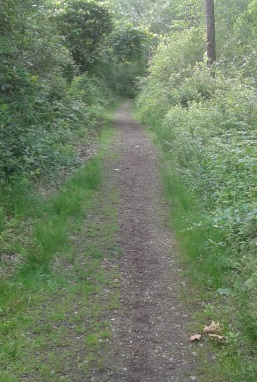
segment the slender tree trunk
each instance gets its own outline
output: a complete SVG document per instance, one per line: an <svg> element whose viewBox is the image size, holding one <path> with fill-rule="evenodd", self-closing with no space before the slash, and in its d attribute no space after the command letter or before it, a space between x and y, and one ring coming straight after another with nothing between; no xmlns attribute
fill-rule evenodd
<svg viewBox="0 0 257 382"><path fill-rule="evenodd" d="M208 65L211 66L216 59L216 53L215 32L215 21L214 4L214 0L205 0L206 10L206 22L207 42L207 51Z"/></svg>

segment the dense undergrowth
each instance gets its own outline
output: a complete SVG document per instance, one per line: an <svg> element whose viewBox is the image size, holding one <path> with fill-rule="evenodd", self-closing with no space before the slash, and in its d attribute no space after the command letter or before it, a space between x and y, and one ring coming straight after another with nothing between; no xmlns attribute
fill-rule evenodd
<svg viewBox="0 0 257 382"><path fill-rule="evenodd" d="M7 0L0 3L0 48L1 52L0 65L0 150L1 154L0 169L0 187L20 177L34 179L62 166L69 166L76 162L76 146L82 139L86 143L87 137L104 117L105 110L121 95L133 96L135 91L134 81L136 76L143 72L145 67L144 50L143 44L147 37L146 33L128 25L120 30L107 4L103 5L96 2L79 0L58 2L45 0L16 2L12 0ZM118 40L122 38L122 49Z"/></svg>
<svg viewBox="0 0 257 382"><path fill-rule="evenodd" d="M249 67L245 70L246 65L238 66L219 61L210 70L204 61L204 32L194 28L165 39L160 45L152 61L148 78L141 81L141 92L137 101L138 114L142 122L150 126L156 134L164 152L164 179L171 200L174 223L183 248L189 257L194 281L201 290L208 290L210 301L213 306L213 311L209 318L223 320L228 338L233 337L236 345L231 351L231 357L225 355L226 351L218 353L224 367L215 367L221 373L217 380L254 381L257 373L256 365L252 361L252 355L256 354L257 322L257 305L255 301L257 286L256 200L257 169L256 128L257 119L256 106L257 94L253 74L249 76ZM237 361L242 357L242 362Z"/></svg>
<svg viewBox="0 0 257 382"><path fill-rule="evenodd" d="M120 95L133 96L135 92L135 77L145 70L145 48L143 44L147 37L145 32L125 24L121 30L107 4L103 5L96 2L79 0L58 2L45 0L16 2L12 0L7 0L0 3L0 198L0 258L6 254L5 237L9 235L9 227L15 224L15 217L19 212L19 202L34 183L44 189L55 188L60 179L61 174L68 174L84 163L92 142L98 134L106 118L106 111L119 100ZM28 202L23 208L31 209Z"/></svg>

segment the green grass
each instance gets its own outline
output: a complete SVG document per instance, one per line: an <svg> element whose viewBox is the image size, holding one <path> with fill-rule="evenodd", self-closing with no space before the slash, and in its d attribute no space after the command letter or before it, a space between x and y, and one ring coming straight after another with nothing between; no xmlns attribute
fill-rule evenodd
<svg viewBox="0 0 257 382"><path fill-rule="evenodd" d="M243 317L244 311L240 302L241 296L235 290L233 295L219 295L216 291L220 288L227 288L231 285L234 274L234 270L230 268L230 264L228 260L231 256L229 249L225 244L225 233L211 225L201 202L185 185L172 166L171 154L162 150L162 159L160 165L165 189L171 212L170 225L178 240L181 253L180 259L185 273L190 281L191 287L183 291L183 295L188 304L193 304L193 310L197 303L199 311L195 314L191 332L198 332L212 321L219 322L223 325L226 340L223 345L211 342L205 343L203 351L199 351L201 362L199 369L202 381L210 382L210 376L212 382L256 382L257 371L256 362L257 346L250 341L245 329L249 325Z"/></svg>
<svg viewBox="0 0 257 382"><path fill-rule="evenodd" d="M223 327L223 335L227 337L223 344L205 339L200 342L200 346L195 345L195 349L199 356L199 374L202 382L256 382L257 372L256 359L257 355L256 336L256 325L257 321L255 288L242 292L242 283L246 279L245 274L252 274L256 266L256 260L252 261L251 256L246 254L242 259L238 259L237 255L231 246L231 241L228 240L228 233L213 225L212 216L208 217L207 211L212 210L212 206L206 206L206 200L202 201L197 193L188 188L179 173L173 159L173 153L168 143L170 138L170 130L166 130L167 136L163 135L164 131L160 128L161 122L150 115L149 120L150 128L149 133L152 139L158 146L161 153L160 168L167 199L170 205L170 229L174 232L179 244L181 268L188 281L185 288L181 289L181 295L189 306L192 306L193 318L190 328L193 333L200 333L205 325L209 325L211 321L220 322ZM228 294L220 295L218 289L226 290ZM248 280L255 285L255 280Z"/></svg>
<svg viewBox="0 0 257 382"><path fill-rule="evenodd" d="M226 281L225 264L225 257L223 243L224 235L219 229L215 229L201 211L201 205L193 193L184 186L179 176L164 168L163 176L166 192L171 204L171 215L172 213L171 225L175 230L184 254L191 265L192 279L203 287L207 288L211 287L217 289L225 286ZM212 249L210 252L210 245Z"/></svg>
<svg viewBox="0 0 257 382"><path fill-rule="evenodd" d="M0 382L37 381L68 381L71 377L80 380L87 380L92 367L106 363L110 334L108 312L119 306L119 287L115 281L119 276L118 268L108 266L109 259L115 260L121 253L116 244L117 224L116 197L118 192L112 187L106 191L101 190L103 157L109 150L109 144L112 134L107 128L102 135L99 154L86 162L84 166L77 170L59 186L59 190L44 198L35 192L27 182L21 180L6 193L2 193L1 206L1 233L0 240L2 245L1 258L0 304Z"/></svg>

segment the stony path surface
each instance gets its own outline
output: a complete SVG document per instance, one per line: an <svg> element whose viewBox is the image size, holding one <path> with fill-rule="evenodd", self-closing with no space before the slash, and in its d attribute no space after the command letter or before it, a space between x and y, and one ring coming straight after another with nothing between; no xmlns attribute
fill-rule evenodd
<svg viewBox="0 0 257 382"><path fill-rule="evenodd" d="M189 320L188 313L179 297L179 291L183 283L176 259L176 243L167 226L168 209L163 198L160 175L157 167L158 155L154 146L144 129L133 119L130 109L130 103L126 102L115 115L114 123L116 131L112 149L115 154L114 159L107 162L105 171L107 179L115 184L120 193L119 208L120 245L123 249L123 254L120 261L121 277L121 309L113 313L112 320L113 337L107 370L100 374L96 374L92 377L92 381L105 382L159 382L174 381L179 382L198 381L194 369L194 352L191 348L188 339L189 334L187 327Z"/></svg>

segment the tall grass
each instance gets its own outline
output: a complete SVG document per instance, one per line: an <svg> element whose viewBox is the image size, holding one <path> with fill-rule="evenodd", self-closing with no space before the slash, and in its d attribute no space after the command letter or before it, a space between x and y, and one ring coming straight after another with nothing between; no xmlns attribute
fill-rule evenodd
<svg viewBox="0 0 257 382"><path fill-rule="evenodd" d="M190 274L192 282L197 286L201 285L201 288L214 288L215 290L224 286L226 282L225 251L223 246L224 234L220 229L214 229L211 223L202 212L202 207L200 202L192 192L183 183L180 177L167 167L163 167L163 177L166 193L171 205L171 217L170 222L171 226L175 231L184 255L186 259L190 264ZM212 245L212 251L209 250Z"/></svg>
<svg viewBox="0 0 257 382"><path fill-rule="evenodd" d="M12 185L11 192L7 194L3 193L2 202L2 210L7 210L12 215L8 218L5 218L5 222L2 226L3 230L1 238L2 240L2 255L3 261L8 251L19 258L17 266L10 277L7 263L6 266L4 279L0 284L1 293L0 298L6 310L12 295L22 295L22 291L24 291L40 279L44 273L49 272L49 266L57 254L61 252L68 253L70 247L69 234L74 230L85 216L90 205L91 196L99 186L101 181L101 166L99 158L93 158L87 162L84 166L75 172L72 177L63 184L61 190L53 194L48 200L43 202L33 189L29 191L29 184L25 181ZM26 220L29 227L27 230L25 224ZM16 253L17 249L20 249L21 253ZM20 228L14 229L19 224ZM10 235L5 235L7 230ZM25 239L20 237L25 234Z"/></svg>

